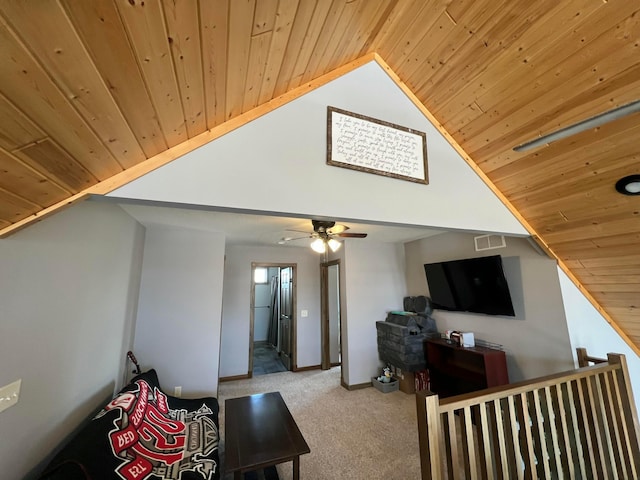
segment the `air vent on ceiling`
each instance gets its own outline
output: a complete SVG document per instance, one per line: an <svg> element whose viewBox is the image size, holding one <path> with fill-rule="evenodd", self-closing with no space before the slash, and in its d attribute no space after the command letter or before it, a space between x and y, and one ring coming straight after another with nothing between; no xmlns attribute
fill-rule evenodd
<svg viewBox="0 0 640 480"><path fill-rule="evenodd" d="M506 247L505 237L502 235L490 235L483 235L474 237L475 249L477 251L481 251L502 248Z"/></svg>

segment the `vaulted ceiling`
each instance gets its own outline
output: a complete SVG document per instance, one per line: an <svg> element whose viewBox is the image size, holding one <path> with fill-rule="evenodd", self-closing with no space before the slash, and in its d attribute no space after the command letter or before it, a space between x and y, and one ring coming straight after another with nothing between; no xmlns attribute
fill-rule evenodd
<svg viewBox="0 0 640 480"><path fill-rule="evenodd" d="M548 251L636 352L640 352L640 197L617 194L613 184L623 176L640 173L640 116L639 112L532 150L517 153L512 147L582 120L640 99L640 3L626 0L355 0L1 0L0 11L0 236L4 236L92 193L103 194L332 79L373 58L381 64L522 221L540 245Z"/></svg>

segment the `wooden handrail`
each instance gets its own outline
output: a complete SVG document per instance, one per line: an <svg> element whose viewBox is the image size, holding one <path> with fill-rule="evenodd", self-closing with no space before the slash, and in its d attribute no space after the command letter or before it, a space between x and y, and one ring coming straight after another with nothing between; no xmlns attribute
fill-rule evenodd
<svg viewBox="0 0 640 480"><path fill-rule="evenodd" d="M594 365L518 383L440 400L436 394L426 391L416 393L422 480L448 478L468 478L640 478L640 432L625 356L610 353L607 359ZM594 362L584 351L581 358Z"/></svg>
<svg viewBox="0 0 640 480"><path fill-rule="evenodd" d="M609 360L606 359L589 356L586 349L580 347L576 349L577 353L578 365L580 367L584 367L588 366L592 363L594 364L605 363Z"/></svg>

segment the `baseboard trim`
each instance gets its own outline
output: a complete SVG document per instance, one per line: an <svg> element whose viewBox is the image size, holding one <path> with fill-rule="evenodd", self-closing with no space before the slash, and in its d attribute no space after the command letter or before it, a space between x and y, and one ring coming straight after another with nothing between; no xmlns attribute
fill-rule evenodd
<svg viewBox="0 0 640 480"><path fill-rule="evenodd" d="M348 385L341 378L341 386L346 389L350 391L362 389L367 388L372 386L371 382L364 383L360 384Z"/></svg>
<svg viewBox="0 0 640 480"><path fill-rule="evenodd" d="M251 376L248 372L247 374L232 376L218 378L220 383L225 382L247 379L251 378Z"/></svg>
<svg viewBox="0 0 640 480"><path fill-rule="evenodd" d="M297 366L292 369L293 372L300 372L312 370L321 369L321 365L312 365L314 366L297 367Z"/></svg>

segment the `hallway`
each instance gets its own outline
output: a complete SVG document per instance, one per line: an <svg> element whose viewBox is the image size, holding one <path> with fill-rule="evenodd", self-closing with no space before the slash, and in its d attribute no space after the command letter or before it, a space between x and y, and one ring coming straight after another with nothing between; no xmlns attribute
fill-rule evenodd
<svg viewBox="0 0 640 480"><path fill-rule="evenodd" d="M288 371L282 362L274 346L265 341L259 341L254 343L253 362L253 376L262 375Z"/></svg>

